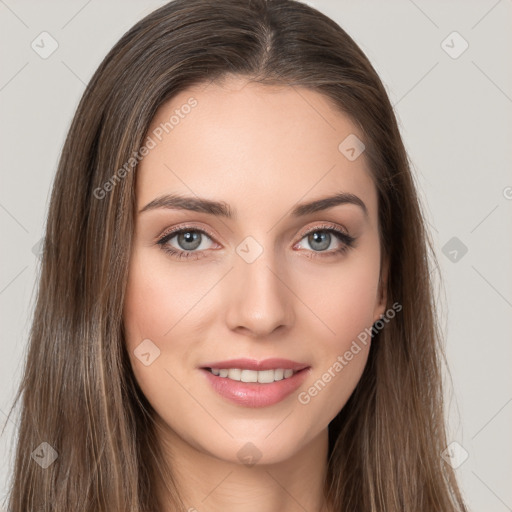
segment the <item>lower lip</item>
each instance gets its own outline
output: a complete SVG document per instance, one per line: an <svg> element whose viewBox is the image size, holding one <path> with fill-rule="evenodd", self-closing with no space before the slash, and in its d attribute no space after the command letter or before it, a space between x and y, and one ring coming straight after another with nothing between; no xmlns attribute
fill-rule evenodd
<svg viewBox="0 0 512 512"><path fill-rule="evenodd" d="M201 369L213 388L218 394L231 401L239 405L256 408L269 406L277 403L283 400L299 388L306 378L309 372L310 368L306 368L297 372L291 377L270 383L265 384L261 383L247 383L230 379L226 377L222 377L216 376L206 369Z"/></svg>

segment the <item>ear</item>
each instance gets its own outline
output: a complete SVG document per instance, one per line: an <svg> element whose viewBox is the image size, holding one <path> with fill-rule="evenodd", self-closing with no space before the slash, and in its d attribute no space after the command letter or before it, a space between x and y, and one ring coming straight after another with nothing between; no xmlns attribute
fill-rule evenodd
<svg viewBox="0 0 512 512"><path fill-rule="evenodd" d="M377 299L375 307L373 321L374 323L381 318L384 314L386 310L387 300L387 288L388 280L389 262L387 257L383 257L381 264L381 270L379 279L378 292Z"/></svg>

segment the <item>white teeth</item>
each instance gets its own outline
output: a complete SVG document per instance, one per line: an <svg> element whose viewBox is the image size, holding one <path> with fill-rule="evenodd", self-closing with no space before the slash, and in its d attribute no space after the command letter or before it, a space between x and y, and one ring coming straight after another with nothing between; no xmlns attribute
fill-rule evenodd
<svg viewBox="0 0 512 512"><path fill-rule="evenodd" d="M240 381L241 377L241 370L239 369L229 369L227 377L233 380L237 380Z"/></svg>
<svg viewBox="0 0 512 512"><path fill-rule="evenodd" d="M291 377L296 372L291 369L280 369L259 371L243 369L226 369L210 368L211 373L217 376L231 379L232 380L250 383L270 383Z"/></svg>
<svg viewBox="0 0 512 512"><path fill-rule="evenodd" d="M245 369L241 371L241 374L240 381L245 382L257 382L258 380L258 373L257 371Z"/></svg>
<svg viewBox="0 0 512 512"><path fill-rule="evenodd" d="M268 370L264 371L261 371L257 372L257 379L259 383L270 383L274 381L274 370Z"/></svg>

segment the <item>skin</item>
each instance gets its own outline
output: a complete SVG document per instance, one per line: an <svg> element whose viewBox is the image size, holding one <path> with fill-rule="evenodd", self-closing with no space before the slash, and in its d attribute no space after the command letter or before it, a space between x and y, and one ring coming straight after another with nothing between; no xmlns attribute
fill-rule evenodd
<svg viewBox="0 0 512 512"><path fill-rule="evenodd" d="M201 212L163 208L137 213L124 314L127 347L136 379L157 414L158 433L177 477L179 489L189 510L207 511L253 511L256 502L259 510L287 512L301 508L310 511L322 511L328 444L328 424L344 406L362 375L367 359L369 343L306 404L299 403L298 394L312 386L350 347L353 341L385 312L385 296L379 283L381 264L376 190L363 155L351 162L337 148L350 133L364 138L349 118L335 110L321 94L305 88L279 87L251 83L239 76L189 89L162 106L154 118L149 134L192 96L199 102L143 159L137 171L136 197L137 211L162 194L176 193L226 202L238 214L233 220ZM241 357L260 359L280 357L309 364L311 372L299 390L273 406L254 408L233 404L216 393L198 368L204 363ZM157 242L171 227L191 227L208 230L215 236L201 235L201 246L191 251L203 257L180 260L165 252ZM358 205L345 204L297 218L290 216L291 207L343 191L357 195L367 207L367 216ZM324 255L344 245L333 234L328 249L300 234L328 222L356 238L354 245L342 254ZM235 250L247 236L253 237L264 251L253 263L248 263ZM148 367L133 354L143 339L150 339L161 353ZM250 441L261 454L255 466L245 465L236 453ZM166 244L185 252L188 246L176 236Z"/></svg>

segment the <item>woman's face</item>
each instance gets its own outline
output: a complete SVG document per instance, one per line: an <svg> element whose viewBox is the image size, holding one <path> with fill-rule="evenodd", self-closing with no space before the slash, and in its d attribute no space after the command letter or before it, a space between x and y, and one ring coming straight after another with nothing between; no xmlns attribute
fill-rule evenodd
<svg viewBox="0 0 512 512"><path fill-rule="evenodd" d="M362 335L385 310L385 301L379 290L380 254L376 190L357 139L363 136L349 118L333 110L321 94L299 87L271 87L232 77L223 83L213 83L182 92L160 108L153 121L137 173L137 213L124 315L127 348L137 381L171 439L226 461L271 463L286 460L325 432L329 423L344 406L360 378L367 360L370 337ZM320 201L339 194L340 202Z"/></svg>

